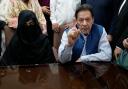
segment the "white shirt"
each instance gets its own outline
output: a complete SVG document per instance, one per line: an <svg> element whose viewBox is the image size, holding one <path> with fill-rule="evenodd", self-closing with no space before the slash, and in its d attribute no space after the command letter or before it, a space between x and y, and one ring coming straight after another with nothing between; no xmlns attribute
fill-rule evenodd
<svg viewBox="0 0 128 89"><path fill-rule="evenodd" d="M51 14L50 18L53 24L54 23L59 23L57 24L61 25L72 22L74 17L75 12L78 6L80 6L81 2L81 0L50 0L50 6Z"/></svg>
<svg viewBox="0 0 128 89"><path fill-rule="evenodd" d="M124 0L120 7L118 14L120 13L123 7L126 2L126 0Z"/></svg>
<svg viewBox="0 0 128 89"><path fill-rule="evenodd" d="M85 47L83 48L84 52L83 50L82 53L80 57L80 61L82 62L93 61L110 61L111 59L112 53L110 45L107 38L107 34L104 28L103 31L101 38L99 42L98 49L98 53L87 55L86 54L85 48L87 47ZM71 61L72 52L72 48L74 47L69 47L65 45L69 43L68 42L67 34L68 33L64 32L62 37L60 46L58 52L59 60L61 63L65 63L66 62ZM84 36L85 41L84 45L86 46L86 42L87 38L88 37Z"/></svg>

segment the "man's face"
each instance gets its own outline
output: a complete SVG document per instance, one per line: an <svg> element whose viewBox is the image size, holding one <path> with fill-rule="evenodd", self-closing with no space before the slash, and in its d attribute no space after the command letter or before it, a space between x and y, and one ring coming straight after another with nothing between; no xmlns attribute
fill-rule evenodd
<svg viewBox="0 0 128 89"><path fill-rule="evenodd" d="M76 18L78 26L78 27L80 30L84 35L88 35L90 33L92 26L92 25L94 21L94 20L92 16L90 11L86 10L87 11L80 11L77 16L77 20Z"/></svg>

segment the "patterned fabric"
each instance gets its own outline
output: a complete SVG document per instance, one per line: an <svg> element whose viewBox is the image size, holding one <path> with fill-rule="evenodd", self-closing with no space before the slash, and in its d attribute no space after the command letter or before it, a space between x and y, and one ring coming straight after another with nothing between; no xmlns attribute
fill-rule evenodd
<svg viewBox="0 0 128 89"><path fill-rule="evenodd" d="M29 0L28 5L26 4L21 0L10 0L11 4L11 5L8 10L7 21L7 22L11 22L8 20L14 19L12 18L17 18L18 17L20 12L23 10L32 10L34 13L35 11L35 13L40 24L46 24L46 21L41 9L40 4L39 6L38 0ZM18 22L14 22L15 24Z"/></svg>

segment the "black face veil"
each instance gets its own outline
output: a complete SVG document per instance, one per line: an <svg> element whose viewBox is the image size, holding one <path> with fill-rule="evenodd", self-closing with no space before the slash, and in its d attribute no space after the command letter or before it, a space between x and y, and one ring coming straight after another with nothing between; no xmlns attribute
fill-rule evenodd
<svg viewBox="0 0 128 89"><path fill-rule="evenodd" d="M17 34L19 38L22 42L28 43L32 43L39 38L40 35L42 34L41 29L40 27L37 19L35 13L29 10L23 10L25 11L21 11L20 15L19 13L18 23Z"/></svg>

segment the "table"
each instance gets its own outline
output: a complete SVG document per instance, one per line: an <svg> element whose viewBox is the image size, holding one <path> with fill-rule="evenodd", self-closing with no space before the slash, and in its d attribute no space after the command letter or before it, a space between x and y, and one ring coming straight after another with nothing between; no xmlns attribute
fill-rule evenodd
<svg viewBox="0 0 128 89"><path fill-rule="evenodd" d="M91 63L82 64L84 63L66 64L64 65L56 63L49 64L35 65L13 66L4 67L0 67L0 89L128 89L128 71L125 70L121 68L116 65L109 63L89 62Z"/></svg>

